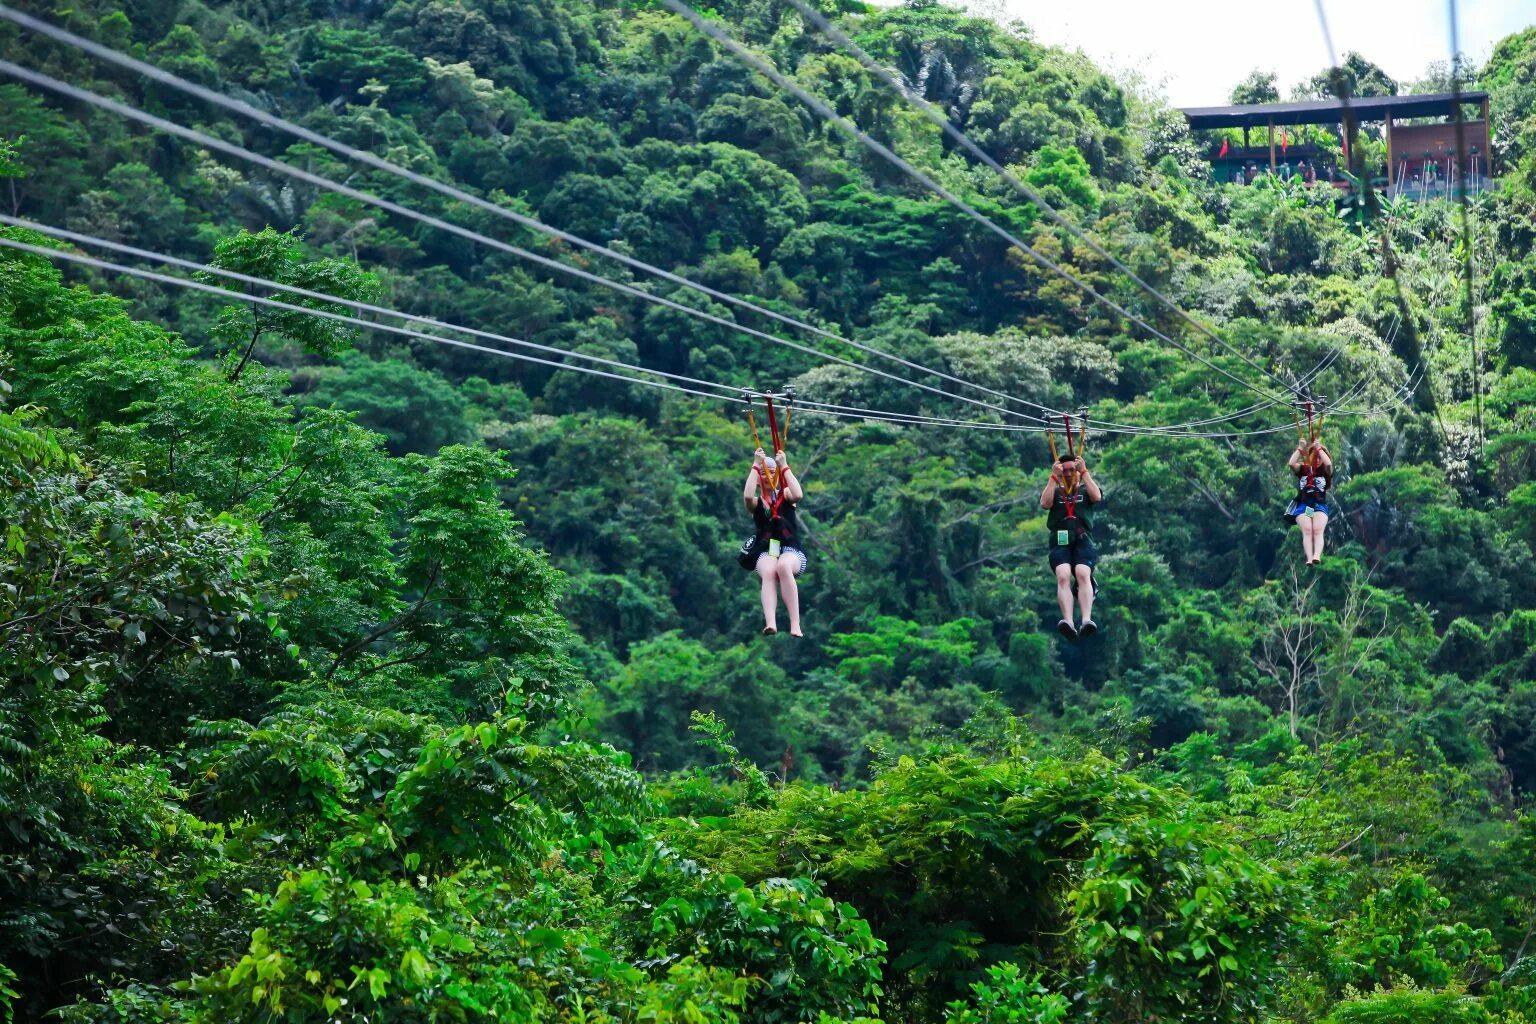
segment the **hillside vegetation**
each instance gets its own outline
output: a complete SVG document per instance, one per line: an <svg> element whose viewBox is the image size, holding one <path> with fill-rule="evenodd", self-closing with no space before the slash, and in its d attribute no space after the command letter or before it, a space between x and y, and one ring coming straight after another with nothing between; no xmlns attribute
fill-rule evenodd
<svg viewBox="0 0 1536 1024"><path fill-rule="evenodd" d="M1042 434L793 415L788 455L806 488L805 640L760 637L756 579L735 564L752 442L743 408L171 288L0 246L0 1020L78 1024L517 1021L964 1024L1536 1024L1536 254L1536 28L1501 41L1470 84L1491 90L1501 181L1468 201L1366 203L1297 182L1213 183L1182 117L1077 55L927 0L887 8L822 0L821 8L1055 208L1255 364L1348 402L1322 424L1339 471L1326 560L1308 569L1284 522L1293 411L1266 406L1203 431L1088 434L1087 457L1107 496L1097 515L1101 634L1075 646L1059 641L1039 498L1050 456ZM779 0L725 0L708 13L847 118L1148 326L1106 309L834 129L664 8L639 0L88 1L30 13L472 194L841 336L1022 399L1140 427L1208 421L1251 409L1274 382L1206 338L977 162ZM0 208L14 216L254 276L631 364L848 406L999 422L997 414L728 329L734 322L861 363L865 353L591 255L0 22L3 57L409 207L714 315L704 321L205 149L83 104L0 79ZM1406 89L1354 54L1354 81ZM22 227L0 236L47 248L62 243Z"/></svg>

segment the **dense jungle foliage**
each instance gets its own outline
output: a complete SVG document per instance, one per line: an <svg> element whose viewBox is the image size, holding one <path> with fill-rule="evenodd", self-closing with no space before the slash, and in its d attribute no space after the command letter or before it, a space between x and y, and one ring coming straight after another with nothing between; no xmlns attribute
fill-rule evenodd
<svg viewBox="0 0 1536 1024"><path fill-rule="evenodd" d="M1075 647L1058 641L1039 496L1049 458L1042 436L794 418L789 454L807 488L806 639L758 637L756 580L735 565L751 440L738 408L217 300L0 249L0 1018L7 1022L753 1022L1536 1024L1536 263L1536 28L1502 41L1471 83L1491 91L1501 182L1469 204L1393 201L1378 209L1294 183L1214 184L1180 115L1076 55L926 0L872 8L821 6L1075 223L1257 362L1294 377L1329 359L1313 388L1380 412L1325 421L1339 473L1328 558L1308 571L1282 521L1294 433L1283 407L1238 420L1251 437L1089 436L1089 458L1108 495L1099 517L1101 634ZM614 0L89 0L32 12L188 78L693 279L987 386L1126 424L1186 423L1249 408L1256 396L1088 300L819 121L663 8ZM991 415L617 294L16 84L0 84L0 205L10 214L325 292L710 380L904 412ZM779 0L722 0L710 12L829 104L1141 318L1258 382L945 138ZM564 261L570 249L0 23L4 57ZM584 266L698 307L698 295L586 256ZM1344 67L1357 92L1411 90L1353 54ZM717 317L793 336L752 313L710 302Z"/></svg>

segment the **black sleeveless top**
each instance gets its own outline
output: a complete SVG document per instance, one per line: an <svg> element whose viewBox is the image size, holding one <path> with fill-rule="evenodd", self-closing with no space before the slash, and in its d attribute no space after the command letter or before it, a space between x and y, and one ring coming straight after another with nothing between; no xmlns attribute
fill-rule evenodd
<svg viewBox="0 0 1536 1024"><path fill-rule="evenodd" d="M1091 537L1092 526L1087 512L1096 504L1087 497L1085 484L1079 483L1075 493L1071 519L1068 518L1065 488L1058 485L1055 499L1047 514L1047 529L1053 533L1062 530L1071 530L1074 540L1084 537Z"/></svg>
<svg viewBox="0 0 1536 1024"><path fill-rule="evenodd" d="M1297 476L1298 496L1300 500L1314 503L1327 504L1329 497L1330 477L1321 472L1309 473L1304 466L1302 470Z"/></svg>
<svg viewBox="0 0 1536 1024"><path fill-rule="evenodd" d="M771 515L767 500L760 497L753 511L758 534L770 540L779 540L783 546L797 547L799 535L797 506L786 498L779 508L779 515L775 517Z"/></svg>

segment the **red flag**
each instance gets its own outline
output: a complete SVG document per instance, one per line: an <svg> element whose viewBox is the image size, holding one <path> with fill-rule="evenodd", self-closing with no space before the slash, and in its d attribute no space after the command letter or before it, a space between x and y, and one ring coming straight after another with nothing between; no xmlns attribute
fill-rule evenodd
<svg viewBox="0 0 1536 1024"><path fill-rule="evenodd" d="M1225 157L1229 150L1229 140L1224 137L1218 157Z"/></svg>
<svg viewBox="0 0 1536 1024"><path fill-rule="evenodd" d="M1288 132L1283 128L1282 132L1281 149L1284 154L1288 148Z"/></svg>

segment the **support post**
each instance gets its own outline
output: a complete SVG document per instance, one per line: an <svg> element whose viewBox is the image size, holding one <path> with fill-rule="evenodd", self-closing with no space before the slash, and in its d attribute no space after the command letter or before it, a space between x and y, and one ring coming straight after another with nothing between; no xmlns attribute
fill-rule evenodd
<svg viewBox="0 0 1536 1024"><path fill-rule="evenodd" d="M1490 101L1486 96L1481 103L1481 111L1484 137L1488 142L1487 159L1488 177L1492 180L1495 176L1493 152L1491 144Z"/></svg>
<svg viewBox="0 0 1536 1024"><path fill-rule="evenodd" d="M1392 112L1389 107L1385 113L1385 140L1387 152L1387 177L1388 193L1391 194L1394 171L1397 165L1392 144L1392 137L1393 119Z"/></svg>
<svg viewBox="0 0 1536 1024"><path fill-rule="evenodd" d="M1276 173L1277 168L1275 142L1275 137L1274 133L1275 125L1273 117L1270 117L1268 121L1270 169L1272 174Z"/></svg>

